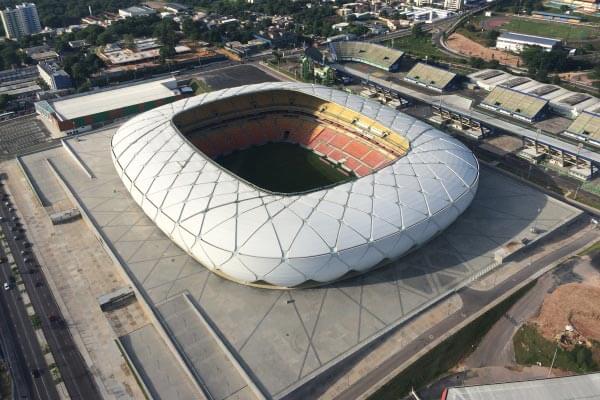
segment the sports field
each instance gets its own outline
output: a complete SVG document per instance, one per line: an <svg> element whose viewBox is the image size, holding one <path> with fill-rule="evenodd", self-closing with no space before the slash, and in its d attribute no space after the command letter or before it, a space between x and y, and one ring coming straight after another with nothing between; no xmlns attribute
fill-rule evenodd
<svg viewBox="0 0 600 400"><path fill-rule="evenodd" d="M306 191L346 180L351 178L340 170L329 164L312 152L297 145L289 143L269 143L264 145L241 150L216 159L219 164L249 182L262 188L275 192L289 193Z"/></svg>
<svg viewBox="0 0 600 400"><path fill-rule="evenodd" d="M571 24L547 22L543 22L538 20L512 17L509 22L501 26L501 31L507 31L526 34L548 37L566 40L566 41L588 39L600 36L600 31L591 27Z"/></svg>

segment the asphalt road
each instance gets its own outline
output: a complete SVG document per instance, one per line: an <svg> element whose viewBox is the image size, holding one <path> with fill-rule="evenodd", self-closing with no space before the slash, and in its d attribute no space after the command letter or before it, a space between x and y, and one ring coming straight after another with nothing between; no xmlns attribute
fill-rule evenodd
<svg viewBox="0 0 600 400"><path fill-rule="evenodd" d="M20 272L32 304L40 320L42 328L62 377L64 383L71 398L90 400L101 398L90 373L74 342L62 316L35 256L28 246L25 232L12 232L10 228L16 223L12 220L16 214L8 209L12 206L9 198L0 202L0 215L6 220L2 224L12 253ZM22 314L31 327L29 319L23 306ZM4 187L0 185L0 197L5 197ZM8 274L9 272L5 267L1 273ZM33 330L33 342L37 343ZM18 293L13 288L9 293ZM4 202L9 200L9 206ZM40 398L55 398L43 396ZM8 280L8 275L3 277Z"/></svg>
<svg viewBox="0 0 600 400"><path fill-rule="evenodd" d="M58 395L50 373L46 365L42 351L37 341L34 329L23 303L20 299L20 294L15 286L9 290L0 289L0 331L2 335L3 350L7 356L14 382L15 398L32 399L59 399ZM5 282L11 282L11 273L9 263L3 262L0 266L0 278L2 286ZM6 237L10 238L10 231L6 222L0 223ZM0 247L0 257L6 257L4 250Z"/></svg>
<svg viewBox="0 0 600 400"><path fill-rule="evenodd" d="M476 349L465 361L465 366L469 368L478 368L488 366L505 366L514 364L514 352L512 341L514 335L524 322L528 320L537 313L548 291L554 285L554 279L552 274L546 274L538 280L537 284L525 294L522 298L518 300L504 316L494 324L482 340Z"/></svg>
<svg viewBox="0 0 600 400"><path fill-rule="evenodd" d="M339 400L343 399L354 400L364 393L374 385L388 376L390 372L409 359L431 341L443 335L462 321L472 315L502 294L511 289L518 283L523 282L537 271L582 247L596 239L600 233L594 230L594 234L585 235L550 253L524 268L510 278L488 291L477 291L466 287L458 292L461 297L463 304L461 309L421 335L400 351L389 358L369 373L365 375L346 390L335 398Z"/></svg>

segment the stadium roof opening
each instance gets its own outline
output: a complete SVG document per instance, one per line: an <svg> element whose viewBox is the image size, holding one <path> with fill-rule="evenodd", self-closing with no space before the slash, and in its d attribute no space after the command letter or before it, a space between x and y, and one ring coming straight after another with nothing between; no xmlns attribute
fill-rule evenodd
<svg viewBox="0 0 600 400"><path fill-rule="evenodd" d="M234 170L242 170L240 163L248 164L244 170L251 183L262 182L262 189L269 187L295 187L277 181L286 180L286 171L279 171L281 178L265 169L264 174L270 175L275 181L270 183L260 176L252 176L249 170L258 170L256 163L269 164L274 168L280 167L302 174L293 178L302 181L306 180L308 174L314 175L315 182L329 182L328 178L320 181L319 176L331 176L331 183L343 180L328 170L327 165L338 169L350 177L359 177L367 175L389 164L406 153L409 147L408 139L386 127L376 120L336 103L300 92L285 90L272 90L258 93L248 93L218 100L208 105L203 104L180 113L174 119L175 124L188 140L207 156L223 165L232 165ZM290 148L278 146L278 150L288 152L289 157L304 165L285 166L285 160L274 161L281 155L255 150L241 154L228 155L245 149L277 142L284 142L302 146L323 160L322 165L312 168L315 164L314 159ZM258 152L263 159L253 159ZM224 163L220 162L224 157L228 160ZM314 186L307 182L305 186ZM318 189L319 185L311 188Z"/></svg>

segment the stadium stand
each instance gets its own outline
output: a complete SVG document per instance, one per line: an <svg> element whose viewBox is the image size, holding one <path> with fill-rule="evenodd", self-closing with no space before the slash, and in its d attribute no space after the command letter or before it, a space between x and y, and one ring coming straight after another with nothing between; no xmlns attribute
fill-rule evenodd
<svg viewBox="0 0 600 400"><path fill-rule="evenodd" d="M347 61L363 63L369 65L391 72L397 71L399 67L401 59L404 53L401 51L375 44L366 42L350 41L338 41L330 43L329 47L332 58L335 62L341 61L342 62Z"/></svg>
<svg viewBox="0 0 600 400"><path fill-rule="evenodd" d="M574 120L564 133L566 135L582 141L587 141L595 145L600 146L600 114L591 112L584 111Z"/></svg>
<svg viewBox="0 0 600 400"><path fill-rule="evenodd" d="M544 113L548 105L548 101L533 95L516 91L507 87L497 86L492 90L480 104L481 107L525 121L530 123L539 119Z"/></svg>
<svg viewBox="0 0 600 400"><path fill-rule="evenodd" d="M417 63L407 74L404 79L406 81L417 85L422 86L434 91L441 92L449 90L456 79L457 75L451 72L422 63Z"/></svg>
<svg viewBox="0 0 600 400"><path fill-rule="evenodd" d="M335 103L324 101L316 97L304 95L295 92L274 91L235 97L179 114L173 120L183 134L202 152L213 159L248 147L283 141L300 145L311 150L331 163L359 176L367 175L405 154L409 146L407 140L402 136L385 128L381 124L358 113Z"/></svg>
<svg viewBox="0 0 600 400"><path fill-rule="evenodd" d="M487 69L488 70L478 71L468 75L469 82L487 91L491 91L498 86L507 87L515 91L535 96L548 101L548 106L549 110L555 113L568 118L576 118L581 112L586 111L597 112L596 110L600 105L600 99L590 95L571 91L561 87L540 82L525 77L517 76L502 71Z"/></svg>

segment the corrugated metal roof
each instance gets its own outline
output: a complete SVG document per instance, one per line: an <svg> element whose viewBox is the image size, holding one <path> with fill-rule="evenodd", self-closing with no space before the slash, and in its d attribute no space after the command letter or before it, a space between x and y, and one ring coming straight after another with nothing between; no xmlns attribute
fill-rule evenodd
<svg viewBox="0 0 600 400"><path fill-rule="evenodd" d="M541 111L548 102L547 100L532 95L500 86L496 86L481 103L491 106L532 119Z"/></svg>
<svg viewBox="0 0 600 400"><path fill-rule="evenodd" d="M577 117L567 129L567 133L568 132L575 134L589 137L597 140L600 139L600 114L589 112L584 111Z"/></svg>
<svg viewBox="0 0 600 400"><path fill-rule="evenodd" d="M546 46L553 46L561 42L561 40L552 38L530 35L523 34L511 32L505 32L500 35L498 39L507 39L516 41L536 44Z"/></svg>
<svg viewBox="0 0 600 400"><path fill-rule="evenodd" d="M600 399L600 374L589 374L576 376L536 380L528 381L453 388L448 389L446 400L596 400Z"/></svg>
<svg viewBox="0 0 600 400"><path fill-rule="evenodd" d="M456 76L454 73L422 63L418 63L406 74L406 79L410 81L410 80L440 89L444 89Z"/></svg>

